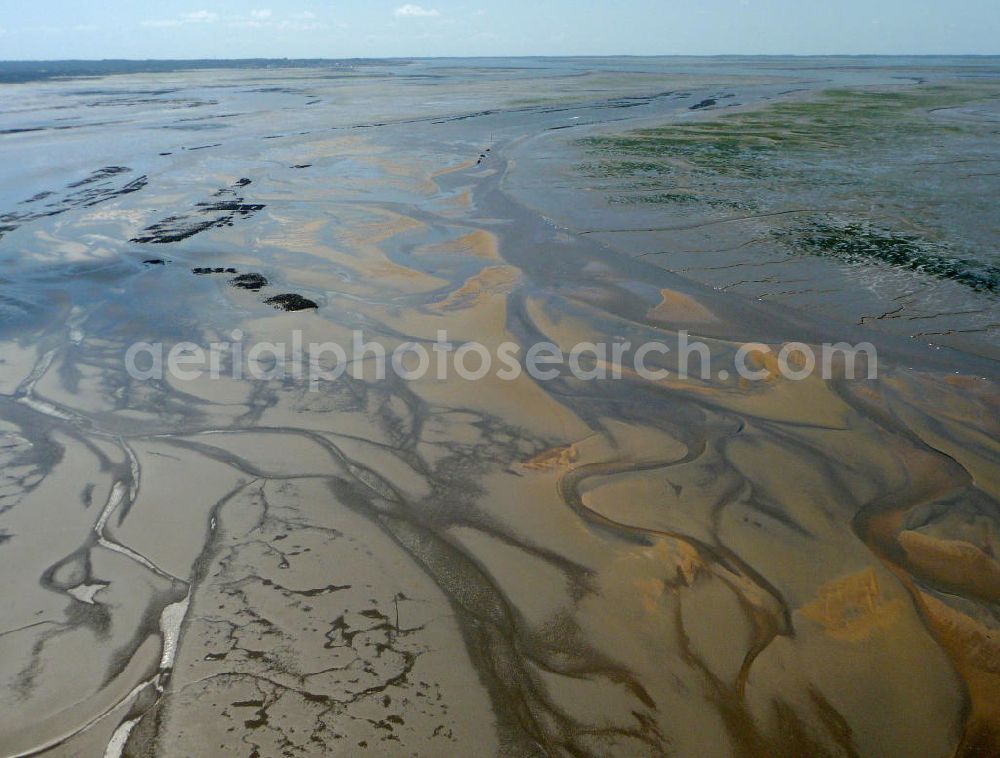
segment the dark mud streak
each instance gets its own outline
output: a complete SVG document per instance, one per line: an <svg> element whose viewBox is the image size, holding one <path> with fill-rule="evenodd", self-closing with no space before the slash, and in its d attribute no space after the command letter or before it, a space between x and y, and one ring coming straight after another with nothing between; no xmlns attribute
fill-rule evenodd
<svg viewBox="0 0 1000 758"><path fill-rule="evenodd" d="M277 295L267 298L264 302L267 304L284 311L297 311L315 309L319 307L316 302L297 294L291 293Z"/></svg>
<svg viewBox="0 0 1000 758"><path fill-rule="evenodd" d="M264 208L264 204L248 203L235 191L250 184L250 179L240 179L229 187L223 188L214 193L213 197L231 197L232 199L201 202L195 205L193 213L179 216L170 216L146 228L138 235L129 241L135 243L164 244L182 241L210 229L233 226L237 219L248 219Z"/></svg>
<svg viewBox="0 0 1000 758"><path fill-rule="evenodd" d="M147 186L148 178L144 175L118 186L114 185L114 177L132 170L126 167L114 166L96 170L85 178L67 185L66 190L40 192L20 204L35 204L55 197L40 208L29 211L11 212L0 215L0 238L24 224L40 219L59 215L76 208L88 208L141 190Z"/></svg>
<svg viewBox="0 0 1000 758"><path fill-rule="evenodd" d="M258 273L241 274L229 280L229 284L236 288L257 292L264 287L268 286L269 283L266 277Z"/></svg>

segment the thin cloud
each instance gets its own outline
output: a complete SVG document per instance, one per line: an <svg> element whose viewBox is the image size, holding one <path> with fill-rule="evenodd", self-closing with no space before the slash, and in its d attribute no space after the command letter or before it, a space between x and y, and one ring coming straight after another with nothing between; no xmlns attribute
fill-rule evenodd
<svg viewBox="0 0 1000 758"><path fill-rule="evenodd" d="M181 20L192 23L210 23L216 21L218 17L218 14L214 12L206 10L199 10L181 15Z"/></svg>
<svg viewBox="0 0 1000 758"><path fill-rule="evenodd" d="M225 19L231 28L258 29L271 29L285 31L311 31L327 28L326 24L318 21L316 15L307 11L298 12L289 14L287 18L276 18L270 9L250 10L249 16L243 17L232 17Z"/></svg>
<svg viewBox="0 0 1000 758"><path fill-rule="evenodd" d="M218 18L218 14L214 12L206 10L200 10L183 14L178 17L169 19L156 19L144 20L140 22L140 26L148 28L169 28L181 26L183 24L198 24L215 22Z"/></svg>
<svg viewBox="0 0 1000 758"><path fill-rule="evenodd" d="M280 22L279 28L300 31L307 31L327 28L326 24L318 21L316 14L308 11L291 13L288 18Z"/></svg>
<svg viewBox="0 0 1000 758"><path fill-rule="evenodd" d="M394 13L395 17L400 18L429 17L436 17L440 16L440 12L436 9L431 9L425 8L419 5L411 4L406 4L395 9Z"/></svg>
<svg viewBox="0 0 1000 758"><path fill-rule="evenodd" d="M327 28L327 24L321 23L304 21L288 20L282 20L277 26L278 29L295 31L309 31L323 29Z"/></svg>

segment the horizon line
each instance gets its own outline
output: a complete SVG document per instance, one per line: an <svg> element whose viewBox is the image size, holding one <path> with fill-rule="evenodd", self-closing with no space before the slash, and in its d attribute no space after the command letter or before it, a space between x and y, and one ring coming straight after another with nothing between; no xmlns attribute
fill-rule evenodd
<svg viewBox="0 0 1000 758"><path fill-rule="evenodd" d="M603 53L547 54L441 55L392 55L382 56L318 57L313 56L295 57L254 56L246 57L164 57L136 58L116 57L94 58L34 58L0 59L0 65L12 63L102 63L129 62L133 63L156 62L172 63L177 62L242 62L265 61L288 62L396 61L405 60L478 60L501 59L563 59L586 58L601 59L624 58L902 58L939 58L943 57L984 58L1000 57L1000 51L989 53L963 53L951 52L917 53L904 52L892 53L739 53Z"/></svg>

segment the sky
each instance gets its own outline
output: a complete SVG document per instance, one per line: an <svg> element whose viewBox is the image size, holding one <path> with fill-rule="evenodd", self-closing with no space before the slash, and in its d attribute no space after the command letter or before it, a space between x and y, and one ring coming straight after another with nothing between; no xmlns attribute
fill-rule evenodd
<svg viewBox="0 0 1000 758"><path fill-rule="evenodd" d="M319 58L538 55L892 54L1000 54L1000 0L412 0L25 0L0 0L0 60L131 58Z"/></svg>

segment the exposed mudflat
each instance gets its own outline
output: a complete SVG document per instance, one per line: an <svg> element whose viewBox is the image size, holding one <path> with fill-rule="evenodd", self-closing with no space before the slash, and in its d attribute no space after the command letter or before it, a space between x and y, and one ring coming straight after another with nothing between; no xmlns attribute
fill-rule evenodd
<svg viewBox="0 0 1000 758"><path fill-rule="evenodd" d="M94 79L55 79L9 70L0 89L0 526L0 754L5 756L376 755L980 756L1000 754L1000 459L997 272L1000 61L993 59L629 59L433 61L262 69L83 71ZM585 381L564 371L554 380L378 377L360 364L315 388L303 376L139 379L126 372L126 350L135 343L290 342L351 344L352 329L382 344L480 341L484 346L668 341L685 329L712 349L708 375L681 381L675 353L654 357L668 377ZM726 374L741 343L872 341L879 349L879 379L787 379L762 356L756 383Z"/></svg>

